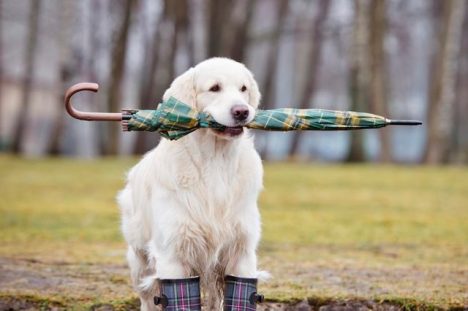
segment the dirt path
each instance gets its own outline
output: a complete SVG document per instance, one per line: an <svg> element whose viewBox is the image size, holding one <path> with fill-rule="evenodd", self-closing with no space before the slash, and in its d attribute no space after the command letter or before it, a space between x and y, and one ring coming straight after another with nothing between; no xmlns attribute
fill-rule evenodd
<svg viewBox="0 0 468 311"><path fill-rule="evenodd" d="M68 310L72 305L74 310L78 304L79 309L104 310L137 310L138 301L129 283L128 271L126 265L106 264L69 264L59 260L52 262L43 262L36 260L0 257L0 310ZM261 306L258 310L318 310L322 311L333 310L402 310L402 304L397 302L391 302L354 299L342 301L338 300L317 300L312 299L291 303L268 303ZM314 275L314 279L319 280L315 286L321 287L338 286L348 286L354 290L359 287L362 292L372 297L372 279L382 277L387 271L369 271L347 270L334 271L318 267L314 268L309 267L308 272ZM395 282L398 278L414 279L421 279L420 271L394 271ZM349 285L346 280L354 280ZM292 275L294 279L294 269L292 269ZM413 308L408 304L408 310Z"/></svg>
<svg viewBox="0 0 468 311"><path fill-rule="evenodd" d="M51 263L46 263L35 260L23 259L0 258L0 290L4 293L8 293L26 295L30 295L48 297L53 297L62 296L64 293L72 299L82 299L88 297L104 297L108 296L117 297L127 297L132 296L132 291L130 286L127 282L127 275L128 271L126 265L82 265L70 264L59 261Z"/></svg>

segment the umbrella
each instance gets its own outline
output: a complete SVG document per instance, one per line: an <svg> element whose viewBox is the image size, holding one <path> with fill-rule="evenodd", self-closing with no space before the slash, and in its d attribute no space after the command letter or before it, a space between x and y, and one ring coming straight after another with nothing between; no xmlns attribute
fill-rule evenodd
<svg viewBox="0 0 468 311"><path fill-rule="evenodd" d="M87 90L96 92L99 86L94 83L80 83L71 87L67 92L65 100L67 110L71 116L83 120L93 120L122 121L123 131L157 131L164 137L173 140L178 139L200 128L225 129L224 125L217 123L212 116L204 112L199 112L195 108L180 101L173 97L159 104L156 110L139 110L125 109L120 113L98 113L78 111L71 106L70 98L77 92ZM348 111L339 111L320 109L304 109L282 108L269 110L257 110L253 121L243 126L248 128L275 131L308 130L351 130L356 129L379 128L389 125L419 125L423 122L411 120L391 120L384 117L369 113Z"/></svg>

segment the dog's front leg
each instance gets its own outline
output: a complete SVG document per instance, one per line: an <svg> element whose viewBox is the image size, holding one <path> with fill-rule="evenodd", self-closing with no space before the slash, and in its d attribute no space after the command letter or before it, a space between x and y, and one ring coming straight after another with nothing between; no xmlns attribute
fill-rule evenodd
<svg viewBox="0 0 468 311"><path fill-rule="evenodd" d="M259 295L257 292L257 263L255 250L251 251L248 251L244 254L240 256L231 273L228 272L224 280L224 305L223 310L225 311L240 310L238 309L247 310L256 310L256 304L264 300L263 295Z"/></svg>
<svg viewBox="0 0 468 311"><path fill-rule="evenodd" d="M179 279L189 277L189 273L180 260L172 250L167 249L162 251L155 257L157 258L156 263L156 271L157 271L156 275L158 279Z"/></svg>
<svg viewBox="0 0 468 311"><path fill-rule="evenodd" d="M240 219L241 229L237 241L242 244L234 246L240 253L233 257L226 268L225 284L224 289L224 311L238 310L240 308L243 310L256 310L256 303L263 301L263 296L257 294L257 276L258 278L256 249L260 238L260 218L256 204L251 204L244 212L240 214Z"/></svg>
<svg viewBox="0 0 468 311"><path fill-rule="evenodd" d="M230 253L235 255L230 257L226 270L226 274L249 278L253 278L257 277L257 259L256 250L260 239L261 231L260 215L255 201L247 202L239 202L239 205L234 207L237 212L238 210L236 222L239 223L234 245L231 245L231 249Z"/></svg>
<svg viewBox="0 0 468 311"><path fill-rule="evenodd" d="M242 277L253 278L257 277L257 263L256 252L255 248L247 250L237 258L236 262L232 263L231 267L228 266L228 269L226 270L226 274L231 275Z"/></svg>
<svg viewBox="0 0 468 311"><path fill-rule="evenodd" d="M200 281L200 277L190 277L190 270L188 266L183 263L177 248L174 237L161 236L159 241L152 240L153 249L151 249L151 254L155 259L156 273L156 277L159 284L159 295L154 298L154 303L162 306L163 310L173 311L177 310L190 311L197 311L201 310ZM171 234L177 234L178 230L173 230Z"/></svg>

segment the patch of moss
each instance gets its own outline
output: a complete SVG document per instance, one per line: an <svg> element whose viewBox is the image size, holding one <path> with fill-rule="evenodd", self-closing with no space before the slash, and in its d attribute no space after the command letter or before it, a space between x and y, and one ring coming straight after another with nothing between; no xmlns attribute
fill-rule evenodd
<svg viewBox="0 0 468 311"><path fill-rule="evenodd" d="M68 304L64 301L63 301L48 297L44 297L40 295L16 295L0 294L0 309L5 310L22 310L29 309L33 308L39 310L52 310L50 309L59 310L64 310Z"/></svg>

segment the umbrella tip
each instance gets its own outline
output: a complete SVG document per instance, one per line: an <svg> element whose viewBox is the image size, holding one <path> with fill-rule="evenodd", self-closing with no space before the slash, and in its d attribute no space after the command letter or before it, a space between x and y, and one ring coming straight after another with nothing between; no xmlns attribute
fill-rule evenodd
<svg viewBox="0 0 468 311"><path fill-rule="evenodd" d="M416 120L393 120L387 119L387 125L412 125L410 126L421 125L422 123L422 121Z"/></svg>

